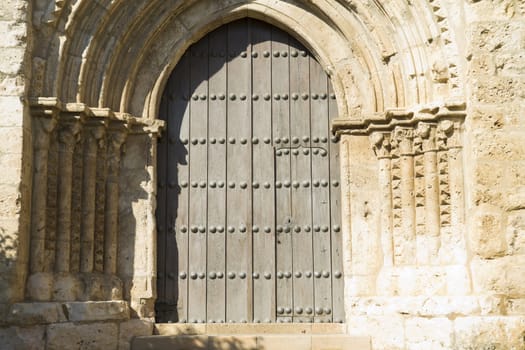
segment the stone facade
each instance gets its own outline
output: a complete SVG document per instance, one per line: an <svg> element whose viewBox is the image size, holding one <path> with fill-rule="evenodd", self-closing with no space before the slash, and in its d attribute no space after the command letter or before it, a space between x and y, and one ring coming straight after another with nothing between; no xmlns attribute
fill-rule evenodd
<svg viewBox="0 0 525 350"><path fill-rule="evenodd" d="M329 0L291 1L269 0L181 1L147 0L4 0L0 5L0 165L3 170L0 179L0 339L5 349L127 349L132 336L152 334L155 296L155 238L156 138L163 127L156 117L165 82L176 63L192 42L224 23L247 15L272 23L300 38L313 52L331 78L338 103L339 117L332 130L341 136L346 329L350 335L371 337L373 349L525 349L525 121L525 3L520 0L412 0L345 1Z"/></svg>

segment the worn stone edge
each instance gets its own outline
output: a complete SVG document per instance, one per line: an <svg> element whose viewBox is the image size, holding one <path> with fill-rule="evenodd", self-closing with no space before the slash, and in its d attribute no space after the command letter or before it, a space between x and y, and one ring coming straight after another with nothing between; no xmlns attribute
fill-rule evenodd
<svg viewBox="0 0 525 350"><path fill-rule="evenodd" d="M339 118L332 121L331 130L334 135L367 135L374 131L383 131L392 130L397 126L410 126L422 121L426 122L452 118L459 119L464 119L466 115L466 103L462 101L450 101L446 102L423 106L419 105L415 107L407 109L390 109L384 112L375 113L360 120L354 120L346 118Z"/></svg>
<svg viewBox="0 0 525 350"><path fill-rule="evenodd" d="M150 119L138 117L128 113L116 112L109 108L90 107L83 103L62 103L58 98L52 97L39 97L35 98L29 98L27 101L34 115L51 117L55 117L60 114L73 114L80 115L84 118L106 119L110 121L119 122L126 124L132 133L145 133L158 134L165 128L165 121L158 119Z"/></svg>
<svg viewBox="0 0 525 350"><path fill-rule="evenodd" d="M116 321L125 321L130 319L130 309L127 301L91 301L87 302L35 302L6 304L0 305L0 326L23 326L75 322Z"/></svg>

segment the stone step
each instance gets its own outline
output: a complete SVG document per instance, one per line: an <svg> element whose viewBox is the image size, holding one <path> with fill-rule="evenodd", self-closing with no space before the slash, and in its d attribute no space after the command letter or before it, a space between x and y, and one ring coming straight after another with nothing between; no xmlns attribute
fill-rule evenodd
<svg viewBox="0 0 525 350"><path fill-rule="evenodd" d="M157 323L155 326L155 334L162 335L230 335L253 334L261 335L264 334L318 334L322 335L331 334L338 334L345 335L347 327L346 324L338 323L218 323L196 324L166 323Z"/></svg>
<svg viewBox="0 0 525 350"><path fill-rule="evenodd" d="M134 338L131 345L131 350L148 350L152 349L159 350L371 350L370 339L366 337L354 337L346 335L334 334L325 335L315 334L274 334L254 335L244 334L241 335L158 335L138 337Z"/></svg>

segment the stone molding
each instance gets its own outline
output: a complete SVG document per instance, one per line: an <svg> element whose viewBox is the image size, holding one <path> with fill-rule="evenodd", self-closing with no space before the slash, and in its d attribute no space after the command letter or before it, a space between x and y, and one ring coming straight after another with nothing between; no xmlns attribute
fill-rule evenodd
<svg viewBox="0 0 525 350"><path fill-rule="evenodd" d="M83 103L64 103L55 97L38 97L31 98L27 101L31 109L33 116L47 117L53 119L57 118L59 115L70 114L74 114L78 115L83 123L86 123L88 120L102 122L119 122L126 127L127 132L131 134L139 133L151 134L157 137L164 127L164 121L159 119L149 119L138 117L128 113L116 112L108 108L90 107Z"/></svg>
<svg viewBox="0 0 525 350"><path fill-rule="evenodd" d="M375 131L392 131L396 126L413 127L421 122L436 122L447 119L460 120L464 120L466 113L466 102L456 101L447 102L429 105L417 106L405 109L389 109L384 112L371 114L360 119L339 118L333 121L332 126L332 133L336 135L369 135Z"/></svg>

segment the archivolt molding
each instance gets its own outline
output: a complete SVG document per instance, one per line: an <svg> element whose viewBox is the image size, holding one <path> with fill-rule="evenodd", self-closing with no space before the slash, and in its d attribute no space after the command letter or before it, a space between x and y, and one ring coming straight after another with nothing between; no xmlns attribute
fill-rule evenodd
<svg viewBox="0 0 525 350"><path fill-rule="evenodd" d="M155 118L160 97L167 78L183 53L192 43L222 24L241 17L250 16L269 22L295 35L313 51L331 78L338 100L340 115L347 118L358 120L363 116L393 108L404 108L462 94L456 43L448 25L446 11L438 0L419 1L385 0L352 1L348 0L312 0L308 1L248 0L209 1L197 0L146 1L102 0L97 1L79 0L39 0L34 10L34 19L44 18L44 22L34 21L36 40L32 96L54 96L67 103L75 102L148 118Z"/></svg>

